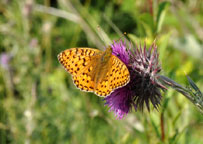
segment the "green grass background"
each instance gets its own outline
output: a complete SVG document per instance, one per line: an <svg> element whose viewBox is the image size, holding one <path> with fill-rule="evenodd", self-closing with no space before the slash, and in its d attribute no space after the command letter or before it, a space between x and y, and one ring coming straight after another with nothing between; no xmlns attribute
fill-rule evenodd
<svg viewBox="0 0 203 144"><path fill-rule="evenodd" d="M195 106L182 95L171 89L164 93L162 102L159 111L152 109L150 113L145 109L144 112L134 111L122 120L116 120L113 113L108 111L108 107L105 107L102 98L98 97L91 93L80 92L73 84L70 75L62 68L57 59L57 54L66 49L73 47L88 47L104 49L105 45L111 44L113 40L118 40L121 36L123 32L127 32L127 39L133 43L141 43L145 40L148 46L156 39L160 56L159 58L162 65L162 74L169 77L185 86L188 85L185 73L190 76L201 90L203 89L203 4L202 0L172 0L168 1L160 0L72 0L0 0L0 54L6 53L12 57L8 65L8 70L0 66L0 144L14 143L19 144L25 143L30 144L103 144L203 144L203 115L197 110ZM161 130L161 119L163 126L164 130Z"/></svg>

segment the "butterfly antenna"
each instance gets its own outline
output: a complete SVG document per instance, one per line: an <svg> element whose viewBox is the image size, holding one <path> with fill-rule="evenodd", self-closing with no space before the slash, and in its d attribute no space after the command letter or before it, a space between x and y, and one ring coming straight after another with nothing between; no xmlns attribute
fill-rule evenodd
<svg viewBox="0 0 203 144"><path fill-rule="evenodd" d="M126 31L125 33L124 31L123 35L118 39L114 41L117 42L121 40L121 39L127 35Z"/></svg>

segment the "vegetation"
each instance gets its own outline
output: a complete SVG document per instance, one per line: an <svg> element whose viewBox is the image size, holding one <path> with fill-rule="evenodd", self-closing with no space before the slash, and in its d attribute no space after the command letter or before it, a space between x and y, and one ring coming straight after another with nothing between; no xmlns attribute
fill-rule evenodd
<svg viewBox="0 0 203 144"><path fill-rule="evenodd" d="M57 59L57 55L64 50L73 47L89 47L101 49L122 37L123 33L126 32L126 41L130 41L133 44L142 44L145 40L148 48L156 38L158 48L159 58L162 68L161 74L170 78L184 86L188 86L189 84L186 74L192 79L202 92L203 86L203 3L201 0L173 0L169 1L159 0L102 0L98 1L88 0L5 0L1 0L0 3L0 144L13 143L28 143L56 144L54 143L77 144L81 143L92 144L116 143L123 144L199 144L203 143L202 133L203 127L203 114L186 97L170 88L166 91L162 93L162 101L158 111L152 107L150 113L145 106L144 111L133 111L120 121L116 119L113 112L109 112L109 108L104 105L103 98L98 97L91 93L82 92L75 87L69 74L62 68Z"/></svg>

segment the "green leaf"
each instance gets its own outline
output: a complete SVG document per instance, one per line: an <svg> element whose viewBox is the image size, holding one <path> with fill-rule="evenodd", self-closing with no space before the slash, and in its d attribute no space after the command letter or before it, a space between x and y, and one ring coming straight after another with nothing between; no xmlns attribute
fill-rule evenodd
<svg viewBox="0 0 203 144"><path fill-rule="evenodd" d="M170 138L169 139L169 144L174 144L179 134L178 128L177 130L176 128L175 134Z"/></svg>
<svg viewBox="0 0 203 144"><path fill-rule="evenodd" d="M162 112L165 113L163 112L167 109L169 100L171 99L169 98L165 98L165 99L162 105Z"/></svg>
<svg viewBox="0 0 203 144"><path fill-rule="evenodd" d="M149 37L150 36L152 35L152 32L153 34L155 29L154 25L153 16L152 18L151 14L147 13L145 13L141 15L140 18L141 23L144 27L145 31Z"/></svg>
<svg viewBox="0 0 203 144"><path fill-rule="evenodd" d="M159 4L158 8L157 19L156 23L157 23L156 27L156 31L157 33L160 32L160 31L162 27L163 22L165 17L165 14L167 10L167 7L171 4L168 2L163 2Z"/></svg>
<svg viewBox="0 0 203 144"><path fill-rule="evenodd" d="M160 139L161 139L161 135L159 131L159 127L157 126L153 120L152 118L151 121L152 127L153 127L157 137Z"/></svg>

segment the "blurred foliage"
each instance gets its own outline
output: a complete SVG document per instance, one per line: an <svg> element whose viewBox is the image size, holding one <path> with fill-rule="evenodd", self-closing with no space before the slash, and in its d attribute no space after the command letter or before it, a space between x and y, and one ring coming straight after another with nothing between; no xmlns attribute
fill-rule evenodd
<svg viewBox="0 0 203 144"><path fill-rule="evenodd" d="M203 6L202 0L172 0L168 1L160 0L114 0L110 1L76 0L0 0L0 53L1 57L0 78L0 144L11 143L74 143L101 144L105 143L154 144L160 143L177 144L199 144L203 143L202 133L203 127L203 117L195 107L183 96L170 89L163 94L163 98L162 105L158 111L154 110L150 112L133 112L122 120L116 120L112 112L108 112L108 108L104 106L104 101L93 94L79 91L73 84L70 75L62 68L57 59L57 54L65 49L73 47L95 47L102 49L113 40L119 39L123 32L127 32L128 41L139 44L145 40L149 46L156 39L163 69L162 74L167 76L184 85L188 85L184 71L191 77L201 90L203 89Z"/></svg>

